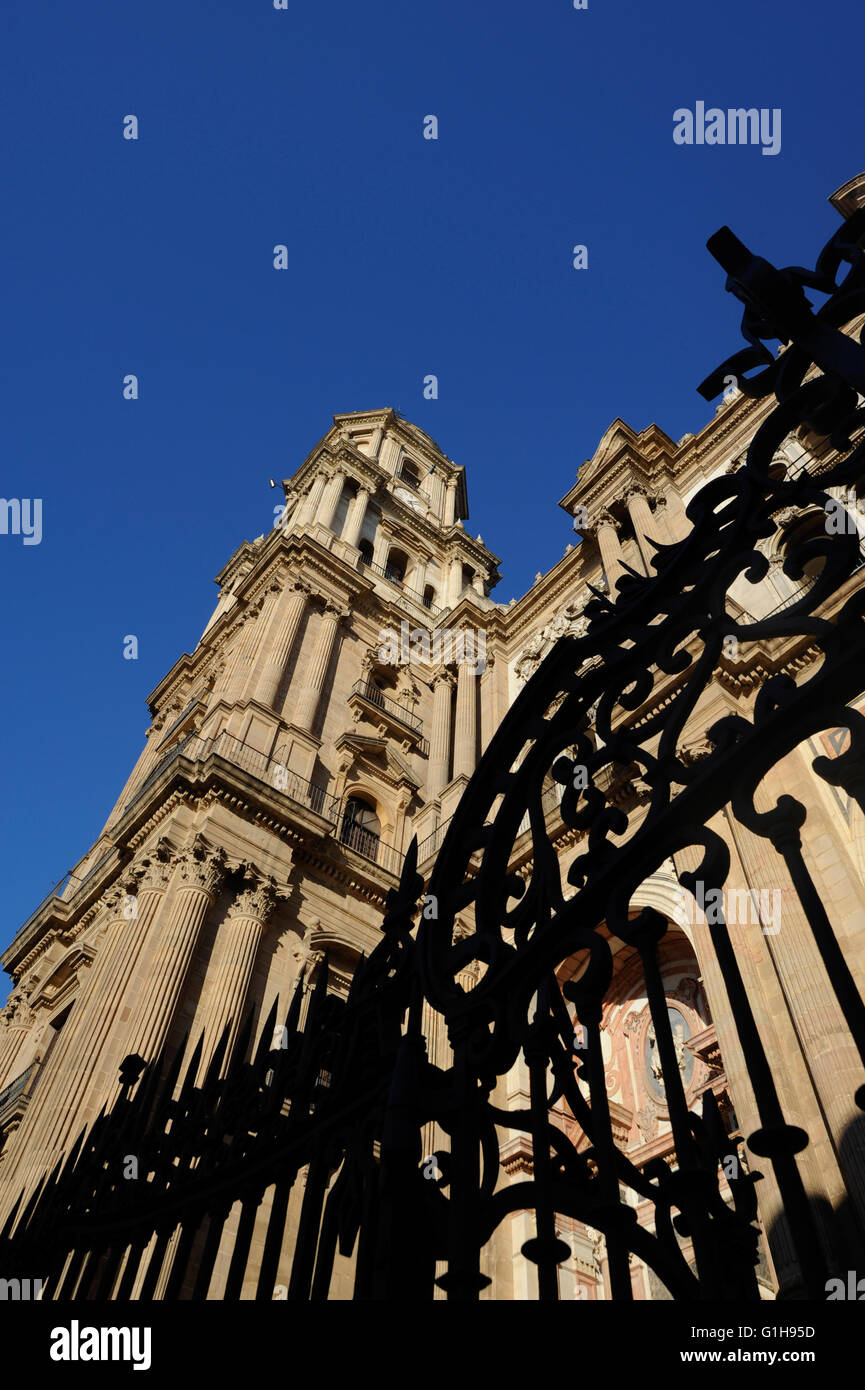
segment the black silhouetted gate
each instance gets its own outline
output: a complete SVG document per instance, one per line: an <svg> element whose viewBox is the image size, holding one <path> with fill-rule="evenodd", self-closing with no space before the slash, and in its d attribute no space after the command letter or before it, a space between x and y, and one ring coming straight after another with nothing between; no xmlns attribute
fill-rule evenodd
<svg viewBox="0 0 865 1390"><path fill-rule="evenodd" d="M299 1206L287 1297L326 1299L338 1254L353 1257L354 1297L368 1299L476 1298L487 1283L480 1254L510 1212L533 1212L534 1234L521 1249L536 1266L541 1299L558 1298L557 1266L571 1253L556 1231L558 1213L604 1234L612 1297L631 1298L630 1254L646 1262L674 1299L757 1299L754 1177L733 1163L729 1201L720 1194L719 1167L736 1152L708 1089L699 1118L688 1111L657 958L667 921L651 907L632 915L631 899L674 852L699 849L699 869L680 877L685 887L724 888L730 852L709 821L728 804L741 825L769 841L786 864L850 1033L865 1063L865 1009L802 856L803 805L785 795L769 813L756 810L753 795L763 776L802 741L830 725L850 729L848 751L814 770L865 807L865 720L848 705L865 689L865 586L852 578L861 564L858 532L808 534L791 545L784 572L803 583L801 597L761 621L727 612L728 592L737 578L758 586L769 564L757 544L776 532L778 512L826 511L829 487L855 487L865 476L863 347L838 329L865 312L864 210L840 227L812 271L777 271L751 254L725 229L708 243L746 306L742 329L750 346L729 359L700 389L711 400L733 377L746 395L778 397L738 470L707 483L687 507L693 530L679 545L657 547L656 577L624 576L615 605L597 591L587 608L588 633L558 641L496 732L449 826L427 888L439 915L422 919L414 843L389 901L380 944L357 969L346 1001L328 992L328 962L321 963L302 1026L299 985L282 1030L274 1007L251 1057L252 1015L224 1078L219 1077L225 1038L200 1086L194 1084L201 1048L167 1072L126 1059L123 1096L9 1221L0 1246L0 1270L46 1279L49 1298L128 1298L143 1272L139 1298L205 1298L227 1222L233 1235L225 1299L240 1298L262 1200L269 1202L264 1249L255 1258L257 1298L274 1298L292 1193ZM612 952L602 924L641 957L675 1147L675 1160L635 1167L615 1142L601 1052L600 1017L612 974ZM810 1297L823 1298L827 1269L796 1159L809 1137L785 1118L724 919L710 930L761 1120L749 1146L773 1164L786 1221ZM808 679L767 675L750 718L730 715L706 731L709 754L695 763L682 750L681 737L731 635L740 642L809 639ZM784 440L805 424L838 452L830 468L778 478L771 464ZM565 884L546 829L544 793L551 776L562 785L561 816L583 839ZM526 1179L501 1185L499 1133L528 1136L533 1163ZM530 1078L527 1109L500 1109L492 1091L520 1058ZM428 1057L423 1021L431 1009L443 1017L452 1054L446 1066ZM531 867L525 879L508 870L526 813L532 830ZM615 805L604 789L614 768L640 781L640 796ZM578 980L560 987L555 969L574 955L586 964ZM434 1122L447 1140L435 1156L423 1153L423 1129ZM660 711L636 724L630 716L663 686ZM574 1143L550 1113L564 1102L580 1139ZM829 296L815 315L801 287ZM653 1221L637 1222L636 1201L652 1204ZM762 343L776 338L790 345L777 359ZM693 1242L693 1266L683 1257L682 1236ZM467 990L464 972L474 964L480 978ZM132 1154L138 1178L123 1175Z"/></svg>

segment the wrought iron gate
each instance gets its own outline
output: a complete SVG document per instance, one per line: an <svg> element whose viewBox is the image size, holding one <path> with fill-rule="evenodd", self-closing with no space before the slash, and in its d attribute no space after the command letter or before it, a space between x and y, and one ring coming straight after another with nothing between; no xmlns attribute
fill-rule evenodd
<svg viewBox="0 0 865 1390"><path fill-rule="evenodd" d="M274 1004L251 1057L252 1014L220 1079L227 1032L201 1085L195 1086L201 1043L185 1066L125 1062L123 1094L8 1223L0 1244L3 1270L46 1279L48 1298L96 1299L141 1297L205 1299L225 1231L232 1231L225 1299L241 1297L257 1221L266 1234L256 1260L256 1298L270 1300L282 1266L290 1202L296 1203L288 1299L327 1299L338 1257L350 1258L354 1298L366 1299L477 1298L488 1282L481 1253L511 1212L531 1212L535 1231L521 1251L536 1267L539 1298L558 1298L557 1267L569 1252L557 1233L557 1215L574 1217L604 1236L612 1297L631 1298L630 1256L643 1260L675 1299L757 1299L755 1177L734 1161L724 1197L720 1166L738 1154L708 1089L699 1116L687 1109L657 956L668 922L655 909L630 906L641 885L674 854L696 850L700 864L680 881L722 890L730 868L730 850L710 821L727 807L740 825L772 844L795 885L824 970L865 1064L865 1008L802 853L805 806L787 794L770 810L757 810L755 789L786 754L828 725L850 729L848 751L813 768L865 807L865 719L849 705L865 689L865 597L857 531L795 537L783 569L802 586L796 601L761 620L730 612L729 589L737 579L758 587L768 568L758 543L776 532L778 514L825 516L831 489L854 487L865 477L865 349L838 329L865 313L864 210L849 218L823 250L814 272L772 269L724 230L709 243L745 306L742 329L749 346L729 359L700 389L711 400L732 376L748 397L777 396L739 469L705 485L687 508L693 530L679 545L658 547L655 577L625 576L616 603L595 591L585 637L560 639L496 732L448 828L426 891L438 914L417 920L423 886L414 843L389 901L379 945L355 972L347 1001L328 993L327 960L320 966L304 1019L299 986L282 1028ZM615 1141L604 1075L600 1020L612 973L611 937L627 943L640 957L674 1137L676 1161L635 1167ZM809 1137L786 1118L722 911L710 931L761 1120L748 1146L771 1163L808 1294L822 1299L827 1273L824 1250L796 1159ZM696 762L683 752L683 735L732 635L742 644L782 640L801 655L800 678L767 672L750 717L732 714L707 729L708 754ZM785 439L803 424L829 443L831 465L780 478L772 463ZM564 881L547 829L545 791L551 775L563 788L560 812L581 845ZM523 1181L501 1183L500 1135L529 1139L532 1171ZM519 1061L528 1074L528 1105L515 1111L497 1103L496 1085ZM528 814L532 849L526 875L511 872L514 842ZM429 1019L438 1014L447 1028L448 1059L428 1056ZM571 1112L579 1140L554 1121L557 1104ZM563 987L555 971L571 957L582 969ZM610 775L627 772L629 790L613 800ZM443 1138L434 1156L423 1151L433 1125ZM814 314L802 287L828 296ZM763 343L776 338L789 345L777 358ZM649 1203L652 1220L637 1221L636 1203ZM134 1154L139 1176L123 1176Z"/></svg>

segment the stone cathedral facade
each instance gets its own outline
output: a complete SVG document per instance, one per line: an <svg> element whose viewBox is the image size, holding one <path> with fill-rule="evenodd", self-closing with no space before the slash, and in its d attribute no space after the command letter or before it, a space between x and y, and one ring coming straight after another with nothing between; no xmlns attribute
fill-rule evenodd
<svg viewBox="0 0 865 1390"><path fill-rule="evenodd" d="M387 890L395 886L407 844L416 835L425 877L471 773L516 694L560 635L583 630L590 584L614 595L625 567L649 573L653 541L674 542L688 532L687 504L705 481L737 466L769 407L733 392L704 427L676 443L655 423L639 431L615 419L560 503L581 534L519 600L496 602L499 558L468 530L467 475L420 429L389 409L342 414L284 485L285 509L269 533L241 544L220 573L218 603L193 653L183 654L152 693L145 745L93 848L20 929L2 959L15 984L0 1017L0 1220L119 1093L118 1068L128 1053L148 1059L205 1033L202 1073L227 1028L228 1054L250 1008L259 1028L276 996L286 1005L299 978L309 985L326 950L336 989L347 989L356 961L376 943ZM715 827L730 845L735 901L726 914L786 1115L812 1136L799 1162L829 1249L838 1252L845 1223L865 1224L865 1165L852 1095L862 1079L859 1058L820 970L796 894L767 844L721 817ZM653 905L671 922L663 947L664 984L688 1104L712 1088L731 1132L747 1134L757 1126L756 1109L703 914L688 905L676 881L684 859L649 880L631 906ZM810 771L814 756L843 752L846 730L828 730L776 768L765 794L791 791L808 805L808 861L860 988L865 989L865 841L859 809ZM637 1166L671 1155L672 1139L648 1006L633 953L620 945L602 1030L615 1137ZM688 746L695 760L706 751L704 730L727 713L747 708L765 672L804 670L808 652L777 640L729 651L692 720ZM796 1295L800 1285L770 1170L758 1184L763 1253L760 1274L765 1297ZM516 1213L485 1251L490 1299L532 1298L534 1271L518 1251L531 1233L528 1215ZM586 1227L563 1218L559 1233L573 1251L559 1271L562 1298L608 1298L603 1241ZM758 618L791 600L798 587L782 570L793 532L826 524L817 517L779 518ZM821 469L828 441L802 433L778 452L778 470ZM546 809L549 833L565 868L576 852L578 835L557 814L561 790L551 779ZM532 1170L528 1140L503 1141L503 1182ZM518 1066L501 1085L500 1105L524 1106L527 1083ZM649 1269L632 1259L635 1297L665 1297ZM832 197L843 214L865 199L865 175ZM231 1253L229 1224L208 1296L218 1300ZM350 1261L333 1277L332 1298L350 1295ZM528 833L515 843L513 868L529 871ZM640 789L624 779L608 795L638 802ZM432 1021L432 1045L447 1048Z"/></svg>

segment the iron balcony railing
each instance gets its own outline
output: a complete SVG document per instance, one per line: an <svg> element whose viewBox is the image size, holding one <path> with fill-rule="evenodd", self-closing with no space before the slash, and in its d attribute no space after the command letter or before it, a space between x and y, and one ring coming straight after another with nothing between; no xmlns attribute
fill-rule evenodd
<svg viewBox="0 0 865 1390"><path fill-rule="evenodd" d="M403 595L428 611L434 618L440 616L447 610L427 601L424 595L406 585L402 576L399 572L388 566L381 566L361 556L360 568L370 570L396 586Z"/></svg>
<svg viewBox="0 0 865 1390"><path fill-rule="evenodd" d="M389 698L374 683L363 680L359 680L353 687L352 694L359 695L375 704L419 734L423 727L421 719L412 713L410 709Z"/></svg>
<svg viewBox="0 0 865 1390"><path fill-rule="evenodd" d="M4 1122L4 1112L10 1109L24 1092L28 1090L30 1084L35 1078L35 1074L38 1070L40 1065L39 1061L34 1061L7 1086L0 1093L0 1123Z"/></svg>
<svg viewBox="0 0 865 1390"><path fill-rule="evenodd" d="M182 756L194 761L202 761L211 756L217 756L244 770L335 824L338 818L339 800L324 788L307 780L287 768L280 760L255 749L223 730L214 737L205 737L195 734L188 735L166 754L135 795L124 807L124 814L165 771L169 765Z"/></svg>
<svg viewBox="0 0 865 1390"><path fill-rule="evenodd" d="M440 824L433 832L418 844L418 855L417 864L421 864L432 855L437 852L443 840L452 816Z"/></svg>
<svg viewBox="0 0 865 1390"><path fill-rule="evenodd" d="M340 842L372 862L398 877L401 871L404 854L381 841L378 835L357 823L345 822L339 834Z"/></svg>
<svg viewBox="0 0 865 1390"><path fill-rule="evenodd" d="M30 926L49 903L54 900L70 902L83 889L85 885L98 871L101 866L115 851L113 846L107 850L84 876L80 877L70 870L59 880L34 910L20 929L18 935L25 933ZM63 899L63 895L69 885L74 882L75 886L68 899Z"/></svg>

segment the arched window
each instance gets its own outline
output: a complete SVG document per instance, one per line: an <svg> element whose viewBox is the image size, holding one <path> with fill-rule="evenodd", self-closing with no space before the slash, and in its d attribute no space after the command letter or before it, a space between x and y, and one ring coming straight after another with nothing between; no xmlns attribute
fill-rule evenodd
<svg viewBox="0 0 865 1390"><path fill-rule="evenodd" d="M404 582L408 564L408 557L405 552L397 548L392 548L389 552L385 569L387 578L401 586Z"/></svg>
<svg viewBox="0 0 865 1390"><path fill-rule="evenodd" d="M403 460L399 469L399 477L415 489L419 489L420 483L420 476L419 471L416 465L407 460Z"/></svg>
<svg viewBox="0 0 865 1390"><path fill-rule="evenodd" d="M376 860L380 838L380 823L373 804L363 797L351 796L346 801L340 834L341 841L367 858Z"/></svg>
<svg viewBox="0 0 865 1390"><path fill-rule="evenodd" d="M785 560L792 555L808 540L825 538L827 534L826 515L822 510L815 510L805 514L804 518L798 518L785 532L780 548ZM826 556L818 554L807 560L803 567L803 580L814 579L825 566Z"/></svg>
<svg viewBox="0 0 865 1390"><path fill-rule="evenodd" d="M372 541L365 539L361 539L357 547L360 552L361 562L364 565L371 565L373 562L374 549Z"/></svg>

